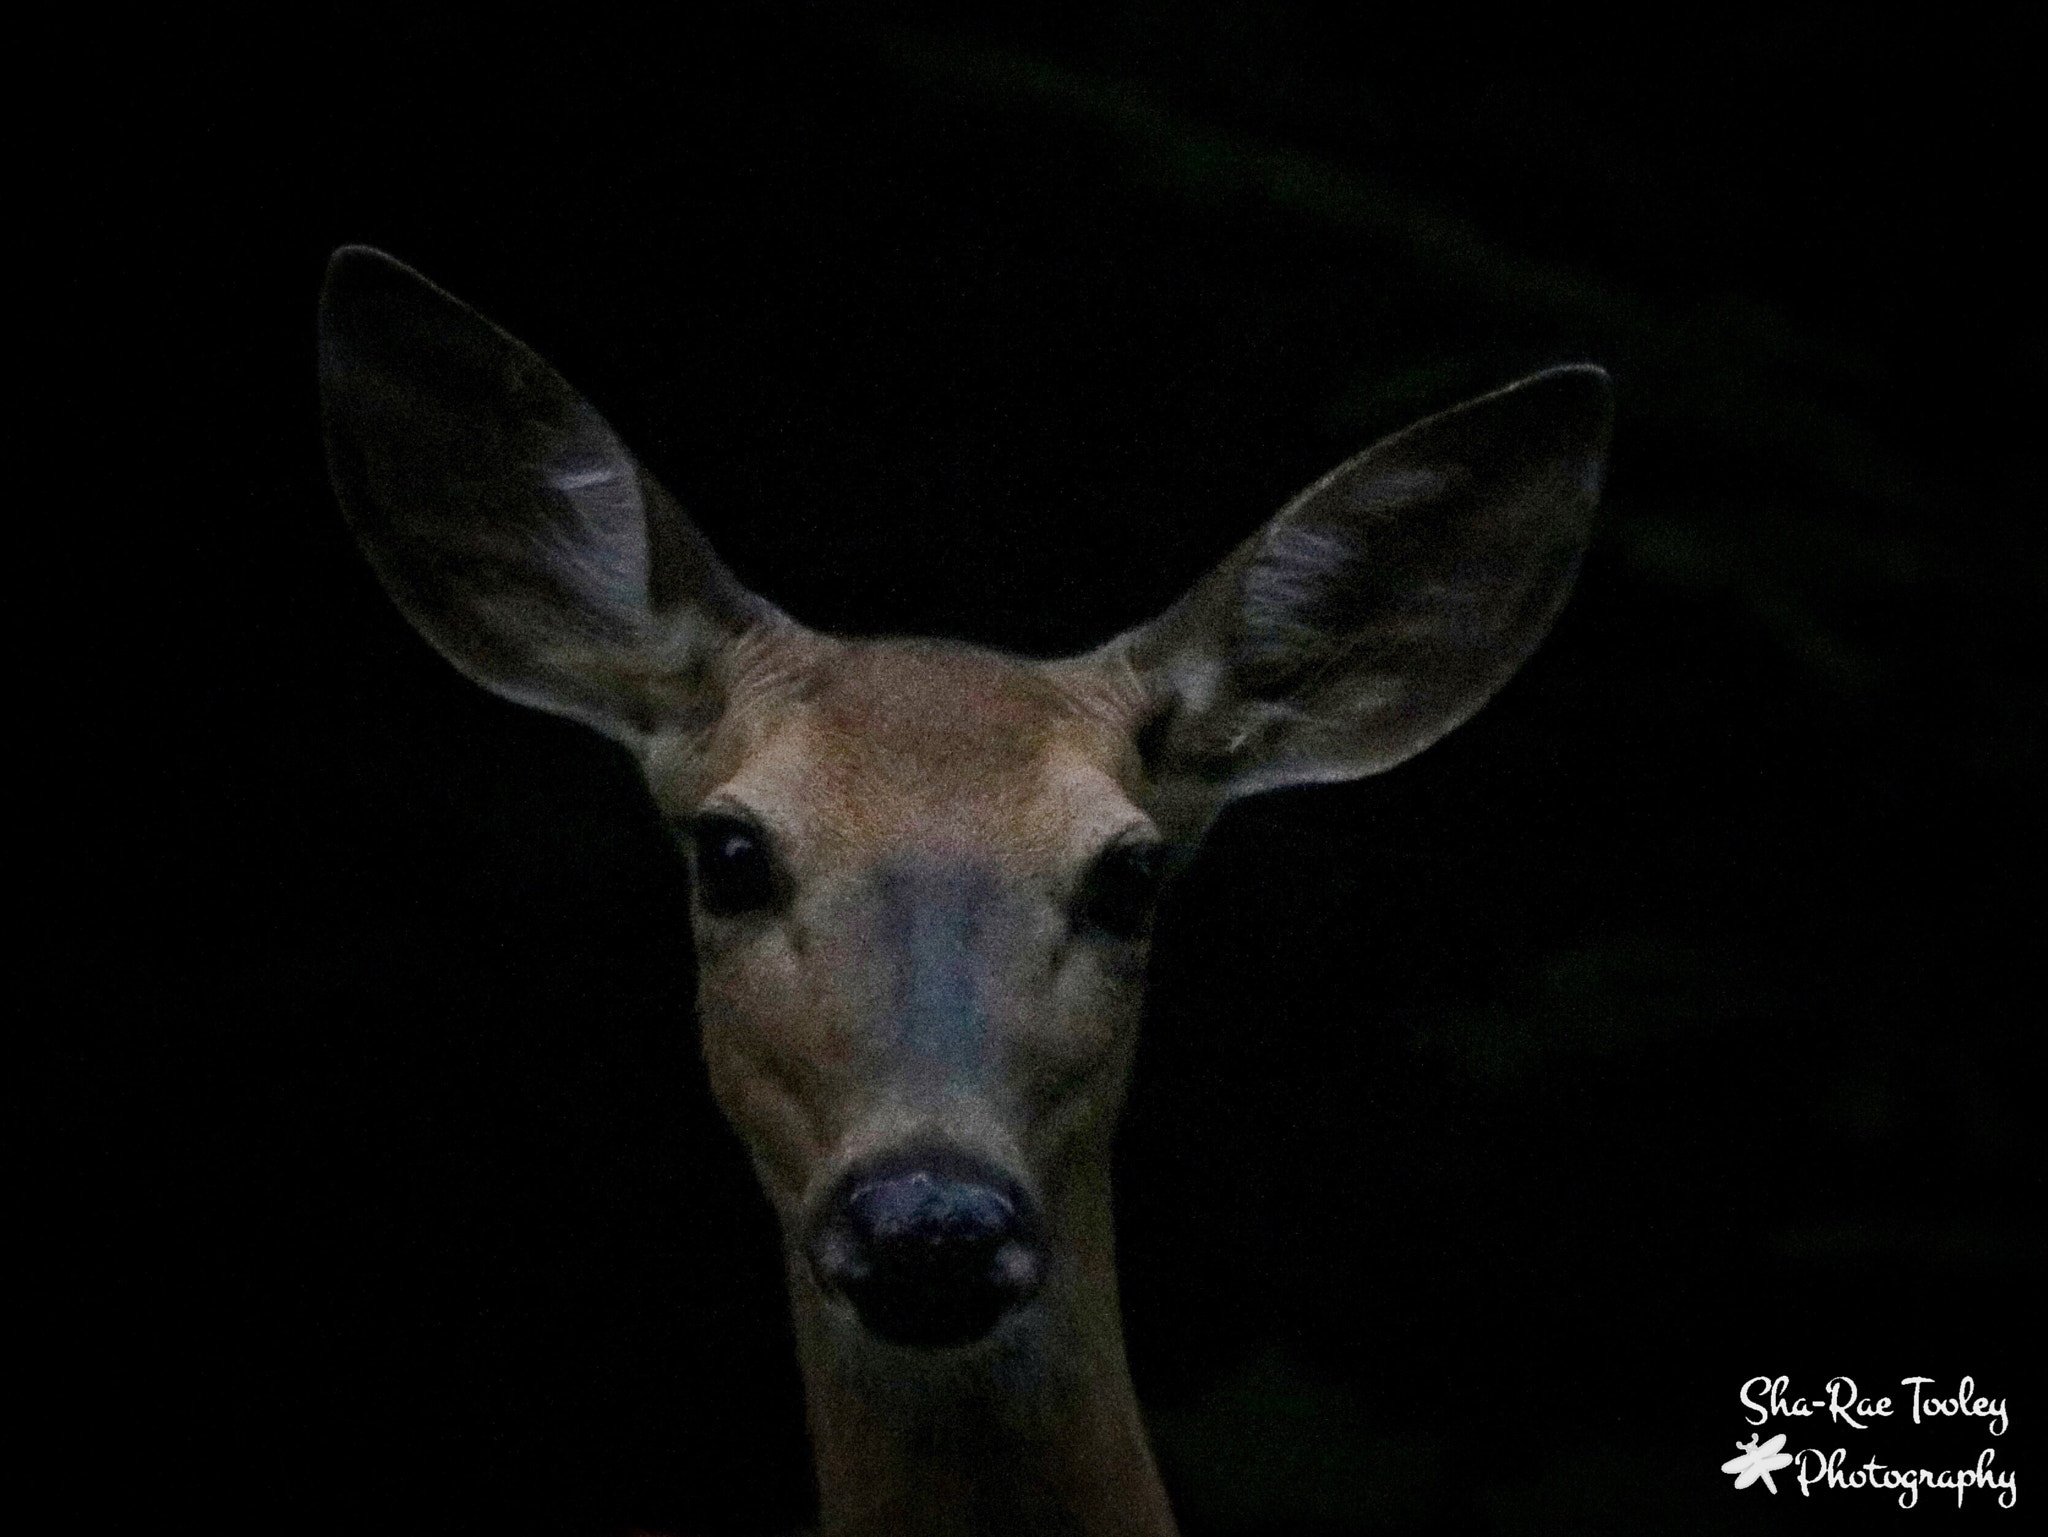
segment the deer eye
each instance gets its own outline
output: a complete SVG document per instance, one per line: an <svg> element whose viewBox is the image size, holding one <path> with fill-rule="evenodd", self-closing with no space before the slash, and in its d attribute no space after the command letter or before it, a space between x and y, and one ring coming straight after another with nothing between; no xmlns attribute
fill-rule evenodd
<svg viewBox="0 0 2048 1537"><path fill-rule="evenodd" d="M1144 930L1156 903L1165 874L1165 851L1160 843L1131 841L1114 844L1099 856L1082 883L1076 905L1077 925L1093 928L1118 938L1135 938Z"/></svg>
<svg viewBox="0 0 2048 1537"><path fill-rule="evenodd" d="M708 912L723 917L779 907L784 894L770 853L766 833L736 817L715 812L695 817L686 830L694 848L694 869L698 900Z"/></svg>

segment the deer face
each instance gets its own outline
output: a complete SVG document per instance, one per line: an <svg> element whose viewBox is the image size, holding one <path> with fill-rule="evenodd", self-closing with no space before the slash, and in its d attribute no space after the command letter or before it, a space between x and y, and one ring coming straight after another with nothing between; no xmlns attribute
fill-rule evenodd
<svg viewBox="0 0 2048 1537"><path fill-rule="evenodd" d="M1067 1170L1100 1164L1128 1076L1164 843L1140 805L1142 772L1128 729L1141 700L1103 670L1037 667L958 647L835 643L783 633L734 655L736 707L695 751L678 739L649 755L651 787L692 861L703 1046L713 1085L806 1264L796 1277L853 1306L866 1327L887 1341L934 1345L971 1341L1032 1296L1067 1251Z"/></svg>
<svg viewBox="0 0 2048 1537"><path fill-rule="evenodd" d="M345 513L383 584L423 634L469 676L507 697L584 721L632 750L692 866L704 1054L719 1101L747 1144L784 1227L797 1303L848 1337L925 1350L966 1348L1065 1288L1111 1293L1106 1150L1131 1063L1152 909L1169 848L1187 851L1230 799L1280 786L1358 778L1400 763L1472 714L1539 642L1568 593L1600 485L1609 415L1606 377L1593 368L1557 369L1409 428L1338 468L1275 515L1163 616L1080 658L1041 664L947 643L846 641L810 632L740 585L598 414L531 351L388 257L354 248L336 254L322 303L321 361L331 470Z"/></svg>

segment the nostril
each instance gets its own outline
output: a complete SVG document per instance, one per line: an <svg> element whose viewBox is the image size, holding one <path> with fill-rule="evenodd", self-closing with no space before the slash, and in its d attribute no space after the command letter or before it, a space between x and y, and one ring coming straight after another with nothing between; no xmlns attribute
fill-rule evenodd
<svg viewBox="0 0 2048 1537"><path fill-rule="evenodd" d="M872 1333L896 1343L930 1346L962 1345L984 1336L1004 1314L1033 1295L1044 1277L1044 1254L1032 1233L1023 1193L999 1186L993 1178L959 1177L927 1167L912 1167L858 1182L830 1207L809 1248L813 1271L820 1284L847 1297Z"/></svg>

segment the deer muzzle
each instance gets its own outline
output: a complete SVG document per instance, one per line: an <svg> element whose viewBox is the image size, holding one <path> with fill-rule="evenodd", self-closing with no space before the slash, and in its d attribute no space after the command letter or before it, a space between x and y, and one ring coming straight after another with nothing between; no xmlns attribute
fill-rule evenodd
<svg viewBox="0 0 2048 1537"><path fill-rule="evenodd" d="M806 1249L813 1275L823 1290L845 1297L870 1333L892 1344L935 1349L966 1346L985 1337L1005 1315L1031 1299L1045 1276L1046 1258L1034 1205L1018 1183L982 1161L958 1152L934 1149L893 1158L850 1171L824 1204Z"/></svg>

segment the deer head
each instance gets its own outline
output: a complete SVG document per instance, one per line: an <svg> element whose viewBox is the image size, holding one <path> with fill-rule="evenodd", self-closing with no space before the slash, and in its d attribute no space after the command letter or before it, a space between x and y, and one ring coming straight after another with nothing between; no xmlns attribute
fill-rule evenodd
<svg viewBox="0 0 2048 1537"><path fill-rule="evenodd" d="M1606 376L1590 366L1554 369L1414 425L1339 466L1284 507L1164 614L1079 657L1038 662L949 641L846 639L811 631L744 587L597 412L524 345L388 256L349 247L331 263L321 309L320 360L331 475L351 527L385 588L420 632L462 672L506 698L581 720L631 751L691 867L703 1052L718 1101L743 1139L781 1223L829 1531L1170 1529L1131 1402L1117 1313L1108 1185L1109 1144L1133 1060L1155 899L1167 873L1231 800L1275 788L1369 776L1409 758L1471 715L1533 651L1565 600L1591 527L1611 416Z"/></svg>

